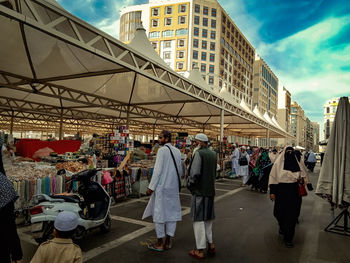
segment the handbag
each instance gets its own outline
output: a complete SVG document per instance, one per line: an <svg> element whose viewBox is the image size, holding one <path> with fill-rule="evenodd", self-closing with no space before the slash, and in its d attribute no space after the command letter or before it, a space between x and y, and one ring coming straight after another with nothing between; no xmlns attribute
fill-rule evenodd
<svg viewBox="0 0 350 263"><path fill-rule="evenodd" d="M305 187L304 180L301 178L299 178L298 181L298 192L300 197L307 196L307 191Z"/></svg>
<svg viewBox="0 0 350 263"><path fill-rule="evenodd" d="M178 178L179 192L181 191L181 180L177 165L176 166L176 162L173 154L169 146L167 145L165 145L169 150L171 154L174 164L174 166L175 166Z"/></svg>

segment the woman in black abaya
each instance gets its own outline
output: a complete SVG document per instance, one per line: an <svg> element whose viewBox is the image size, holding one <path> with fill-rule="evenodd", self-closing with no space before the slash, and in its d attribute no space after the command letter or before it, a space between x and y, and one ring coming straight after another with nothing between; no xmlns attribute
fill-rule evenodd
<svg viewBox="0 0 350 263"><path fill-rule="evenodd" d="M276 160L272 168L269 179L270 195L270 200L275 201L274 210L274 215L278 222L280 228L279 233L283 235L285 244L288 247L293 247L293 240L295 232L295 228L300 209L300 198L298 188L299 187L298 180L302 180L305 182L307 179L306 170L301 169L293 148L291 147L286 147Z"/></svg>

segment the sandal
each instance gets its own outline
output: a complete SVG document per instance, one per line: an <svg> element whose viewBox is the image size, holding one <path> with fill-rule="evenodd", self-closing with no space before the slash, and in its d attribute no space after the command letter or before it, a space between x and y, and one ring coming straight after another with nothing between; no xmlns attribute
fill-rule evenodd
<svg viewBox="0 0 350 263"><path fill-rule="evenodd" d="M163 252L164 250L164 248L160 248L156 247L157 246L153 243L149 244L147 246L148 249L158 252Z"/></svg>
<svg viewBox="0 0 350 263"><path fill-rule="evenodd" d="M201 253L197 250L191 250L190 252L189 250L189 255L197 259L204 259L205 257L205 256L204 253L202 257L199 253Z"/></svg>
<svg viewBox="0 0 350 263"><path fill-rule="evenodd" d="M207 249L208 253L208 254L213 255L217 254L216 253L216 249L214 246L212 249L208 243L208 251Z"/></svg>

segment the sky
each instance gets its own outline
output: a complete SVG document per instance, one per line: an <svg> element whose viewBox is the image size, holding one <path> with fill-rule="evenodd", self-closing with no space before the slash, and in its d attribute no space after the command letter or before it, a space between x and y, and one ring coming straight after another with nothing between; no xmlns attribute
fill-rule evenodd
<svg viewBox="0 0 350 263"><path fill-rule="evenodd" d="M279 79L279 85L287 88L292 93L292 100L301 105L309 119L320 123L320 130L323 131L323 105L330 98L344 96L350 96L350 7L349 0L218 0L222 6L254 47L257 54L263 58ZM113 36L118 38L120 11L123 7L138 4L148 3L148 0L56 0L66 9L78 17L90 23Z"/></svg>

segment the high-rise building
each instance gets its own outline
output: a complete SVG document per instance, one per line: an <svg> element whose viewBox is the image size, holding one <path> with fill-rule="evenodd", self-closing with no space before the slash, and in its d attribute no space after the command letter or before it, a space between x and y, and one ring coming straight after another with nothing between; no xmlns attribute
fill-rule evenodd
<svg viewBox="0 0 350 263"><path fill-rule="evenodd" d="M278 103L277 116L277 120L279 124L285 131L290 132L291 130L291 94L284 86L280 86L278 92ZM290 139L283 138L279 138L281 139L278 139L278 145L284 146L290 144Z"/></svg>
<svg viewBox="0 0 350 263"><path fill-rule="evenodd" d="M199 67L203 77L214 90L219 91L224 87L238 103L243 99L251 108L252 104L252 94L253 66L255 54L255 50L227 13L216 0L149 0L148 4L125 7L121 12L120 33L120 40L126 43L130 42L141 22L154 48L167 64L178 73L182 74L192 69L195 65Z"/></svg>
<svg viewBox="0 0 350 263"><path fill-rule="evenodd" d="M311 124L313 128L313 151L315 152L319 152L319 148L320 134L320 127L319 123L315 122L311 122Z"/></svg>
<svg viewBox="0 0 350 263"><path fill-rule="evenodd" d="M296 103L297 102L292 102L291 107L291 133L297 138L293 140L293 144L294 143L296 147L297 145L306 148L306 117L304 111L301 106Z"/></svg>
<svg viewBox="0 0 350 263"><path fill-rule="evenodd" d="M260 57L256 56L253 69L253 109L256 105L261 113L267 112L271 116L277 116L278 86L278 78L273 72L264 60Z"/></svg>
<svg viewBox="0 0 350 263"><path fill-rule="evenodd" d="M308 117L306 117L305 135L305 141L306 149L311 150L313 150L313 128L312 123Z"/></svg>

